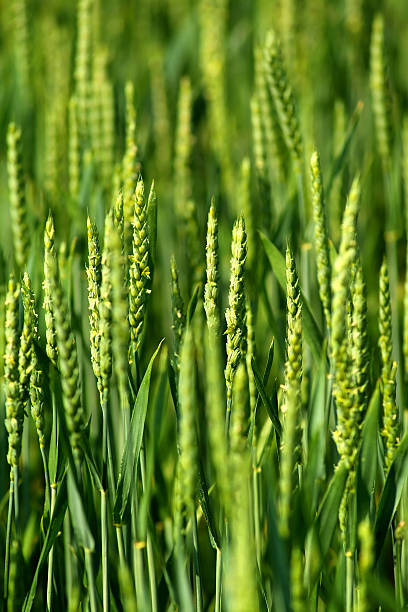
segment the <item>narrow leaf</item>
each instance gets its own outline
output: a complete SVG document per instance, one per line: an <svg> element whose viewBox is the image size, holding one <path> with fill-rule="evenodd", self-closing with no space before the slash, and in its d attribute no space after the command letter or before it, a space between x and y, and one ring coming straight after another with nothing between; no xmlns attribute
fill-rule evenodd
<svg viewBox="0 0 408 612"><path fill-rule="evenodd" d="M337 157L335 158L329 181L325 191L327 200L329 199L334 180L343 167L346 156L358 124L363 107L363 104L360 100L357 104L350 121L343 145Z"/></svg>
<svg viewBox="0 0 408 612"><path fill-rule="evenodd" d="M201 290L202 290L202 285L201 283L197 283L194 289L193 294L189 302L187 309L187 325L189 325L192 319L196 309Z"/></svg>
<svg viewBox="0 0 408 612"><path fill-rule="evenodd" d="M363 423L361 445L358 464L357 475L357 498L359 522L369 512L370 504L370 499L373 494L378 463L377 461L378 453L378 437L380 413L380 395L378 383L371 398L367 412Z"/></svg>
<svg viewBox="0 0 408 612"><path fill-rule="evenodd" d="M376 545L376 559L378 560L388 531L401 497L403 487L406 481L408 474L408 433L406 433L402 439L399 445L387 476L379 503L374 528L374 534Z"/></svg>
<svg viewBox="0 0 408 612"><path fill-rule="evenodd" d="M29 612L32 608L35 599L38 583L39 574L45 561L47 560L49 553L61 529L67 507L67 493L65 477L64 475L58 491L51 521L40 553L30 590L26 597L23 608L23 612Z"/></svg>
<svg viewBox="0 0 408 612"><path fill-rule="evenodd" d="M199 492L198 490L200 504L207 524L211 544L213 548L219 548L221 547L219 535L216 527L216 523L211 503L209 497L207 484L201 459L201 456L199 459Z"/></svg>
<svg viewBox="0 0 408 612"><path fill-rule="evenodd" d="M85 551L93 551L95 547L95 542L92 533L88 524L87 515L85 511L82 498L77 483L75 473L71 466L68 472L67 480L68 484L67 488L68 492L69 509L76 541Z"/></svg>
<svg viewBox="0 0 408 612"><path fill-rule="evenodd" d="M143 438L144 428L147 411L149 397L151 374L154 361L162 345L162 340L152 357L145 373L136 398L131 420L129 431L122 457L119 477L117 488L113 514L115 524L122 524L129 503L131 490L133 486L135 471L138 461Z"/></svg>
<svg viewBox="0 0 408 612"><path fill-rule="evenodd" d="M281 434L281 426L278 415L277 406L273 404L269 398L264 386L259 372L255 363L253 358L251 364L254 376L256 386L269 417L273 424L279 437Z"/></svg>
<svg viewBox="0 0 408 612"><path fill-rule="evenodd" d="M340 505L343 495L348 473L346 466L342 463L336 470L329 484L321 504L316 520L318 527L318 531L322 557L324 559L329 549L331 542L338 520L339 511Z"/></svg>

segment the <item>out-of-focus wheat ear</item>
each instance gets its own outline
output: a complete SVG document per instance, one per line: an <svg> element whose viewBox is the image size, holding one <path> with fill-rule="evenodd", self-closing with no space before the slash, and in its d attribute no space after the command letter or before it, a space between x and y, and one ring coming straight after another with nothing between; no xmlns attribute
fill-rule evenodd
<svg viewBox="0 0 408 612"><path fill-rule="evenodd" d="M303 147L295 105L295 101L292 89L289 83L284 65L280 43L274 31L270 30L267 35L264 52L265 66L266 75L269 87L276 107L282 130L288 150L292 157L295 173L299 175L302 171L302 165Z"/></svg>
<svg viewBox="0 0 408 612"><path fill-rule="evenodd" d="M111 196L112 194L112 199L116 198L118 194L122 189L122 174L121 165L118 161L113 168L112 185L112 189Z"/></svg>
<svg viewBox="0 0 408 612"><path fill-rule="evenodd" d="M171 134L165 78L164 63L161 55L154 53L151 57L151 70L150 74L151 80L151 93L153 120L153 127L155 147L155 153L159 169L158 176L164 178L169 175L169 171L171 167Z"/></svg>
<svg viewBox="0 0 408 612"><path fill-rule="evenodd" d="M360 544L360 551L358 560L359 578L359 591L358 608L359 612L369 612L372 608L369 591L370 587L370 579L375 566L375 541L368 517L358 525L358 537Z"/></svg>
<svg viewBox="0 0 408 612"><path fill-rule="evenodd" d="M260 110L259 96L256 91L251 98L251 127L252 149L255 162L255 168L258 176L265 181L267 174L266 164L265 141L262 125L261 111Z"/></svg>
<svg viewBox="0 0 408 612"><path fill-rule="evenodd" d="M291 595L291 603L293 612L302 612L308 608L307 601L307 596L304 585L304 557L301 550L296 545L292 550L291 554L290 565Z"/></svg>
<svg viewBox="0 0 408 612"><path fill-rule="evenodd" d="M46 341L46 353L52 364L56 366L58 353L55 326L55 319L53 307L52 292L52 287L56 280L52 277L56 270L54 262L56 257L55 248L55 231L53 219L51 213L47 218L44 235L44 278L43 285L44 299L43 304L45 315Z"/></svg>
<svg viewBox="0 0 408 612"><path fill-rule="evenodd" d="M326 210L323 191L323 185L319 154L315 151L312 155L311 160L312 200L313 206L314 228L315 245L317 266L317 274L319 285L319 292L325 318L327 329L330 330L331 316L331 270L326 214Z"/></svg>
<svg viewBox="0 0 408 612"><path fill-rule="evenodd" d="M337 174L333 181L330 195L329 218L330 235L336 245L339 244L341 224L343 209L343 204L342 189L344 177L344 169ZM334 105L333 127L332 158L334 159L340 155L343 147L346 135L346 114L344 100L336 99Z"/></svg>
<svg viewBox="0 0 408 612"><path fill-rule="evenodd" d="M19 610L23 609L24 599L24 578L25 562L22 551L22 544L21 539L15 536L11 542L10 561L9 590L7 600L7 608L10 610Z"/></svg>
<svg viewBox="0 0 408 612"><path fill-rule="evenodd" d="M211 136L211 144L221 166L221 179L225 192L233 198L234 192L234 178L230 150L230 137L225 83L226 49L226 28L228 16L228 3L224 0L219 1L209 0L200 0L199 5L200 31L200 61L203 79L205 95L208 101L209 113L209 124Z"/></svg>
<svg viewBox="0 0 408 612"><path fill-rule="evenodd" d="M57 259L51 255L50 260L50 285L52 304L52 311L54 316L56 337L58 350L58 364L60 373L66 424L73 454L78 467L82 455L82 444L85 427L85 417L81 399L81 390L78 357L75 339L72 331L66 297L63 293L59 277Z"/></svg>
<svg viewBox="0 0 408 612"><path fill-rule="evenodd" d="M379 295L379 344L381 355L382 366L381 371L381 379L383 411L383 425L382 434L385 444L385 469L387 473L393 461L395 452L399 442L400 436L400 427L399 412L396 403L396 376L397 364L392 359L392 336L391 303L388 270L385 257L380 270Z"/></svg>
<svg viewBox="0 0 408 612"><path fill-rule="evenodd" d="M26 205L25 186L22 163L22 155L21 130L14 123L10 123L8 127L7 136L7 162L8 184L10 207L11 227L13 238L14 255L17 266L21 269L25 268L28 252L28 237L29 235L26 220Z"/></svg>
<svg viewBox="0 0 408 612"><path fill-rule="evenodd" d="M80 155L80 138L78 120L78 106L76 96L71 96L69 103L69 127L68 150L68 164L69 186L69 192L72 200L76 202L78 198L79 194L81 174Z"/></svg>
<svg viewBox="0 0 408 612"><path fill-rule="evenodd" d="M127 247L131 243L132 233L132 225L134 213L134 199L135 189L137 189L138 177L140 170L140 164L138 160L138 151L136 131L136 111L134 105L134 87L132 82L128 81L125 86L126 116L126 147L122 162L122 176L124 204L125 232L125 239Z"/></svg>
<svg viewBox="0 0 408 612"><path fill-rule="evenodd" d="M284 2L280 2L279 21L279 30L282 43L283 52L289 71L291 75L296 75L295 64L297 57L297 47L296 24L297 12L296 0L289 0Z"/></svg>
<svg viewBox="0 0 408 612"><path fill-rule="evenodd" d="M15 63L18 86L18 91L28 96L30 81L30 54L29 33L27 13L27 0L13 0L10 3L12 22L12 27L14 38Z"/></svg>
<svg viewBox="0 0 408 612"><path fill-rule="evenodd" d="M93 0L78 0L77 13L77 35L74 74L75 97L77 101L78 115L78 125L80 138L86 140L88 136L89 126L89 111L92 77L91 79L92 67L92 16Z"/></svg>
<svg viewBox="0 0 408 612"><path fill-rule="evenodd" d="M272 176L279 184L283 184L285 173L285 160L284 143L275 105L270 96L266 79L266 74L264 56L261 47L255 47L255 95L259 105L260 118L259 119L265 144L265 156L268 169L272 170Z"/></svg>
<svg viewBox="0 0 408 612"><path fill-rule="evenodd" d="M187 208L187 202L192 198L192 188L191 179L190 160L192 145L191 118L192 106L192 99L191 84L189 78L185 77L180 80L178 103L178 112L175 142L174 171L174 204L176 215L178 219L178 228L181 229L186 220Z"/></svg>
<svg viewBox="0 0 408 612"><path fill-rule="evenodd" d="M389 92L387 86L384 46L384 19L382 14L377 14L374 18L372 25L370 52L370 83L372 103L372 108L374 117L378 150L385 170L389 170L391 159L391 132L390 103Z"/></svg>
<svg viewBox="0 0 408 612"><path fill-rule="evenodd" d="M227 340L226 344L227 360L225 371L225 375L227 394L227 410L230 411L230 407L232 396L232 387L234 375L240 361L245 343L245 301L244 278L244 268L247 252L247 240L245 228L245 223L243 217L240 217L235 221L232 233L232 242L231 249L232 253L231 262L230 282L228 304L225 315L227 325L226 332Z"/></svg>
<svg viewBox="0 0 408 612"><path fill-rule="evenodd" d="M110 192L112 185L112 179L114 163L115 143L115 114L114 105L113 86L107 75L107 70L108 52L105 47L99 48L94 52L92 94L97 102L97 110L96 117L99 121L99 125L96 132L97 136L96 148L98 161L100 168L100 174L104 187Z"/></svg>
<svg viewBox="0 0 408 612"><path fill-rule="evenodd" d="M364 4L363 0L345 0L345 23L347 29L354 39L356 43L360 41L360 37L362 33L365 23L364 14Z"/></svg>

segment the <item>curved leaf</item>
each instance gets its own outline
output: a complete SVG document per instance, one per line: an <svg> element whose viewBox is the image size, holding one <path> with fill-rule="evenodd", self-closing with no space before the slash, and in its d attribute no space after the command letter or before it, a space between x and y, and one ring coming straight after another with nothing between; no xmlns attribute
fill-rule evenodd
<svg viewBox="0 0 408 612"><path fill-rule="evenodd" d="M376 559L378 560L382 550L386 535L401 498L402 490L408 475L408 433L406 433L398 446L394 459L387 476L379 503L374 528L374 534L376 545Z"/></svg>
<svg viewBox="0 0 408 612"><path fill-rule="evenodd" d="M129 431L122 457L119 478L117 486L113 515L114 523L119 525L123 522L130 498L130 492L133 486L135 470L137 465L143 438L144 428L147 411L149 397L151 374L154 361L163 343L163 339L157 348L150 361L142 381L136 398L131 420Z"/></svg>

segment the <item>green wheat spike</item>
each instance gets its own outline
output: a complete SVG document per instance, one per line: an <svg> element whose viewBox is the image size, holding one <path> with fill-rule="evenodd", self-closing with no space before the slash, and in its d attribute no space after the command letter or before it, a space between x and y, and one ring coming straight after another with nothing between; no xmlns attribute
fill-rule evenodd
<svg viewBox="0 0 408 612"><path fill-rule="evenodd" d="M385 466L386 472L390 468L399 442L400 430L399 414L396 402L396 373L397 365L392 359L392 334L391 311L391 303L388 270L385 257L380 270L379 295L379 344L381 355L382 366L381 373L381 381L383 401L383 428L381 432L385 442Z"/></svg>
<svg viewBox="0 0 408 612"><path fill-rule="evenodd" d="M245 302L244 279L244 268L247 252L247 242L244 219L240 216L236 221L233 228L231 249L232 253L229 295L228 302L229 304L225 314L227 326L226 332L227 338L226 348L227 356L227 361L225 371L225 376L227 392L227 403L230 403L232 396L232 386L234 375L241 358L243 351L245 339Z"/></svg>

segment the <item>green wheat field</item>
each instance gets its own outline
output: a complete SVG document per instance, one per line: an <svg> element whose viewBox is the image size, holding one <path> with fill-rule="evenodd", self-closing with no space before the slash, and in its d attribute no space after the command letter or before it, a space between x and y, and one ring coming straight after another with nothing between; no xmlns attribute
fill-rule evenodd
<svg viewBox="0 0 408 612"><path fill-rule="evenodd" d="M11 0L0 2L0 589L3 611L182 612L395 612L408 607L408 5L403 0Z"/></svg>

